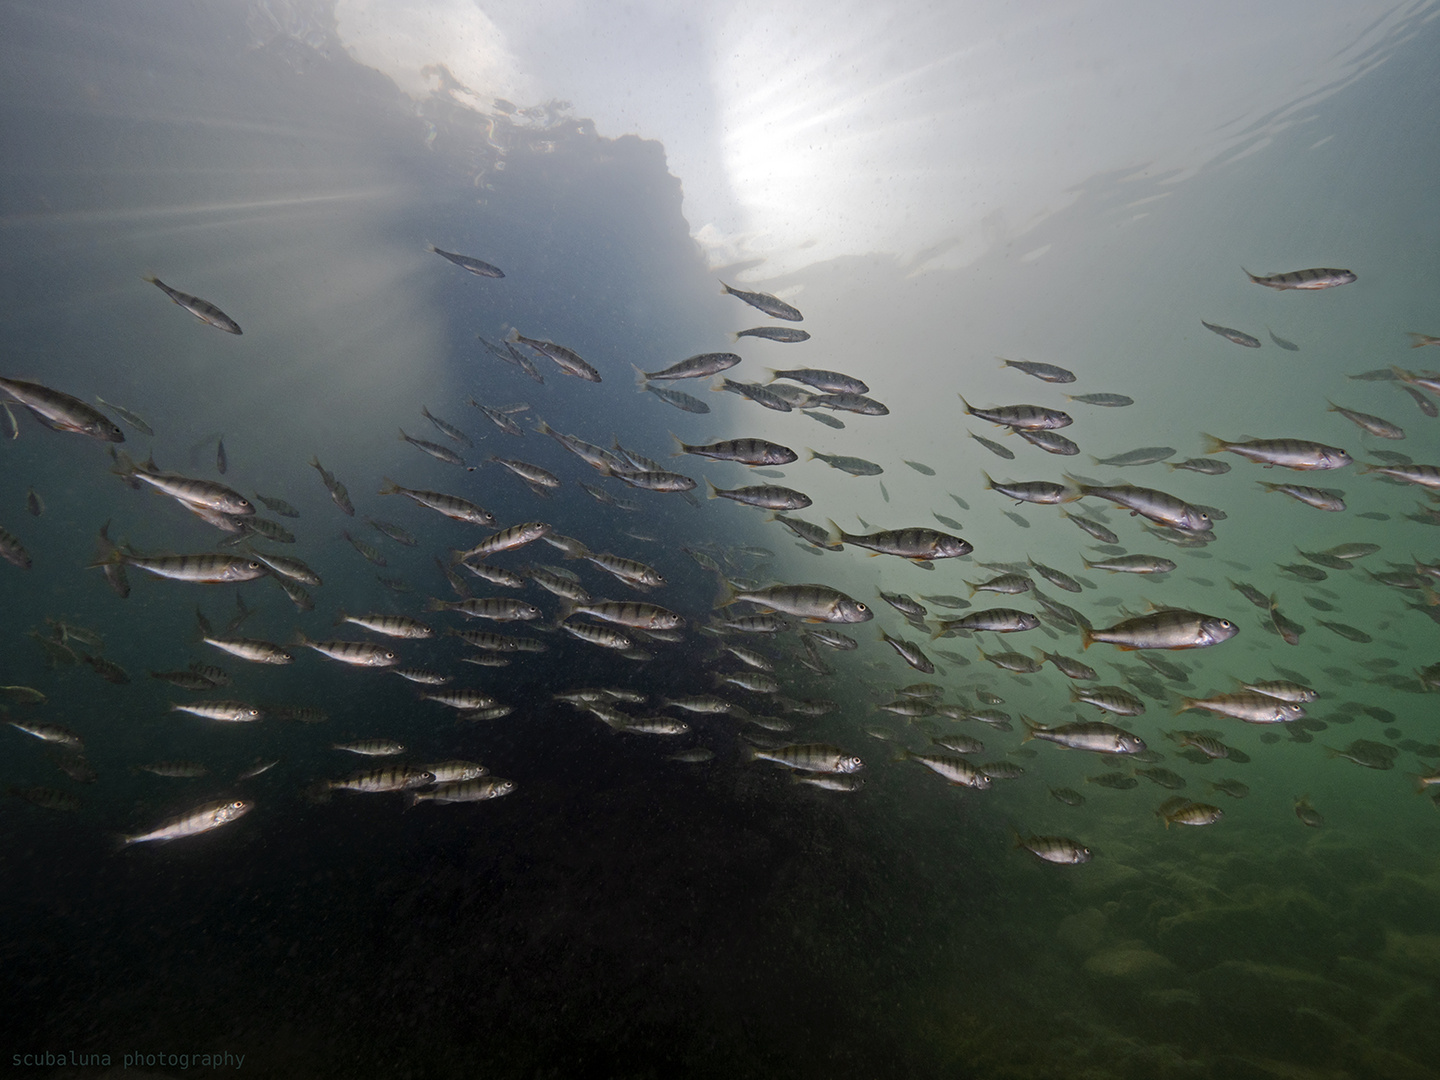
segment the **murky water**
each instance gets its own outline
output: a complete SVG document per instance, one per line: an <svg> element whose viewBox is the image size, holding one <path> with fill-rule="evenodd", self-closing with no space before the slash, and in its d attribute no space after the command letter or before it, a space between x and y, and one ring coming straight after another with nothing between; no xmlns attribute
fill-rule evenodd
<svg viewBox="0 0 1440 1080"><path fill-rule="evenodd" d="M1119 7L1080 15L853 10L846 25L730 4L662 11L270 2L187 9L4 10L3 375L123 407L121 445L46 429L19 403L0 454L0 523L33 564L0 566L0 685L12 723L62 725L84 741L83 758L8 726L0 759L5 1067L16 1075L537 1076L1434 1077L1440 817L1418 778L1435 775L1434 500L1363 466L1440 463L1428 350L1406 335L1437 333L1433 4L1219 12L1202 28ZM543 617L505 624L428 608L459 599L445 571L492 530L449 520L383 488L391 481L480 503L504 527L528 521L660 572L667 584L643 593L541 541L485 560L512 573L540 564L574 574L593 598L659 604L687 620L679 641L633 634L629 651L575 641L557 595L461 576L473 596L521 598ZM635 373L730 349L744 358L724 376L763 384L767 369L832 369L862 379L889 414L769 409L696 379L671 383L710 409L688 414L637 388ZM802 647L801 623L772 636L717 631L719 581L707 560L738 586L817 582L870 606L849 651ZM974 554L933 564L804 544L761 509L703 495L714 486L785 485L814 501L795 517L857 534L919 526L965 537ZM517 788L476 806L324 790L326 782L385 763L331 747L381 737L403 742L408 766L470 759ZM235 586L175 583L130 564L128 599L106 586L101 526L125 556L260 550L304 560L321 578L305 611L269 575ZM297 639L371 639L342 613L421 618L436 637L390 642L402 661L499 700L508 716L465 720L407 680L326 660ZM292 544L235 536L142 483L113 448L138 464L290 503ZM1170 533L1093 495L1058 505L1019 504L986 487L990 483L1139 484L1216 511L1212 538ZM1102 629L1160 606L1231 620L1239 634L1208 649L1128 652L1084 641L1058 601ZM1182 707L1258 679L1301 682L1319 693L1294 723L1252 724ZM634 489L538 433L539 423L608 450L615 442L699 483L692 496ZM747 754L795 743L828 743L865 760L859 791L828 791ZM1005 653L1070 657L1143 702L1144 714L1117 718L1072 699L1089 682L1002 668ZM1303 473L1209 451L1205 440L1300 439L1346 449L1354 464ZM1066 411L1077 455L1052 455L964 409L1025 404ZM113 852L114 841L221 798L254 802L243 818L205 834ZM1154 761L1065 749L1026 730L1103 719L1142 737ZM953 786L905 757L957 733L981 740L989 790ZM751 435L793 448L799 461L763 472L674 452L672 433L691 444ZM603 379L583 382L522 345L544 383L496 355L511 332L573 348ZM1034 630L933 637L944 620L996 606L1040 615ZM1331 266L1358 280L1326 291L1272 291L1248 281L1255 275ZM552 696L586 686L638 692L608 723ZM171 304L146 275L219 306L244 332L227 335ZM289 648L290 664L249 664L200 640L230 634ZM724 645L755 649L773 665L779 696L720 682L747 669ZM1017 834L1083 843L1089 862L1052 866L1014 845ZM257 705L260 723L208 721L170 708L218 698ZM804 321L784 323L721 293L716 278L796 305ZM963 719L880 709L923 680ZM1087 565L1124 552L1172 559L1169 574L1120 574ZM150 675L218 663L232 682L197 692ZM480 651L449 630L531 639L544 651ZM1344 512L1317 510L1256 482L1329 490ZM491 456L539 465L562 483L534 491ZM681 737L615 729L656 713L687 721ZM1403 441L1365 433L1331 404L1400 425ZM1074 383L1038 382L999 357L1068 368ZM685 712L665 700L719 694L733 715ZM504 278L468 275L429 246L493 263ZM912 671L879 630L918 646L937 671ZM849 476L806 451L873 461L880 475ZM1172 797L1224 811L1214 824L1188 828ZM918 598L929 613L913 628L879 592ZM760 326L804 328L803 344L733 335ZM1030 591L997 595L971 586L1021 571ZM1166 460L1129 468L1096 462L1148 446ZM312 457L349 490L353 518L332 500ZM462 456L462 469L405 444L397 430ZM203 764L200 778L158 777L143 765ZM1233 466L1220 476L1170 467L1201 456ZM1105 546L1063 516L1099 521L1119 542ZM524 435L507 434L470 403L508 412ZM1177 732L1219 740L1229 756L1212 759ZM1125 394L1124 408L1075 398Z"/></svg>

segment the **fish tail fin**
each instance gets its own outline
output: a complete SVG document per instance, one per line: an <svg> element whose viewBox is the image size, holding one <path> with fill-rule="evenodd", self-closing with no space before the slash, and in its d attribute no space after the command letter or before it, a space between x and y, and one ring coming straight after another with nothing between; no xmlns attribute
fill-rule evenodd
<svg viewBox="0 0 1440 1080"><path fill-rule="evenodd" d="M843 544L845 533L833 519L827 518L828 531L825 542L827 546Z"/></svg>
<svg viewBox="0 0 1440 1080"><path fill-rule="evenodd" d="M554 626L558 628L562 628L561 624L574 614L576 606L576 602L568 598L559 598L559 606Z"/></svg>
<svg viewBox="0 0 1440 1080"><path fill-rule="evenodd" d="M428 598L423 606L425 611L440 611L446 609L446 602L436 598Z"/></svg>
<svg viewBox="0 0 1440 1080"><path fill-rule="evenodd" d="M1241 267L1243 273L1245 273L1249 280L1253 283L1261 283L1261 278L1248 271L1248 269Z"/></svg>
<svg viewBox="0 0 1440 1080"><path fill-rule="evenodd" d="M511 327L503 340L507 342L518 342L521 336L517 328Z"/></svg>
<svg viewBox="0 0 1440 1080"><path fill-rule="evenodd" d="M420 796L418 792L412 791L407 793L404 806L402 812L407 811L415 806L420 801Z"/></svg>
<svg viewBox="0 0 1440 1080"><path fill-rule="evenodd" d="M994 489L994 482L992 477L985 470L981 470L982 474L986 481L986 485L987 489L992 490Z"/></svg>
<svg viewBox="0 0 1440 1080"><path fill-rule="evenodd" d="M708 477L705 480L707 491L707 499L715 499L721 497L717 494L718 490Z"/></svg>
<svg viewBox="0 0 1440 1080"><path fill-rule="evenodd" d="M349 616L342 604L342 606L336 610L338 611L332 625L337 626L343 625L347 620Z"/></svg>
<svg viewBox="0 0 1440 1080"><path fill-rule="evenodd" d="M1092 627L1082 625L1080 628L1081 636L1082 650L1087 650L1096 641Z"/></svg>
<svg viewBox="0 0 1440 1080"><path fill-rule="evenodd" d="M128 848L135 841L132 837L116 832L106 833L106 839L109 854L116 855Z"/></svg>
<svg viewBox="0 0 1440 1080"><path fill-rule="evenodd" d="M777 380L780 376L777 370L778 369L768 368L763 369L768 373L769 377L766 384L772 383Z"/></svg>
<svg viewBox="0 0 1440 1080"><path fill-rule="evenodd" d="M1036 737L1035 732L1040 729L1040 725L1036 723L1023 713L1018 715L1025 729L1025 733L1021 741L1023 743L1031 741Z"/></svg>
<svg viewBox="0 0 1440 1080"><path fill-rule="evenodd" d="M972 408L962 394L957 394L957 396L961 401L966 413L973 415L973 410Z"/></svg>
<svg viewBox="0 0 1440 1080"><path fill-rule="evenodd" d="M901 746L896 746L893 751L891 760L898 762L908 761L912 757L912 753L907 747Z"/></svg>
<svg viewBox="0 0 1440 1080"><path fill-rule="evenodd" d="M722 295L735 295L737 291L722 281L718 282L722 285Z"/></svg>
<svg viewBox="0 0 1440 1080"><path fill-rule="evenodd" d="M330 803L332 796L332 792L327 780L316 780L306 786L302 792L302 797L308 802L314 804L321 804Z"/></svg>
<svg viewBox="0 0 1440 1080"><path fill-rule="evenodd" d="M810 461L815 460L818 456L814 450L808 447L804 447L807 454L806 461Z"/></svg>
<svg viewBox="0 0 1440 1080"><path fill-rule="evenodd" d="M383 477L382 486L377 493L383 495L390 494L396 494L400 492L400 486L388 477Z"/></svg>
<svg viewBox="0 0 1440 1080"><path fill-rule="evenodd" d="M123 554L119 547L109 539L108 530L111 522L107 520L98 533L96 544L96 554L92 561L88 564L86 568L95 568L122 564L124 560Z"/></svg>
<svg viewBox="0 0 1440 1080"><path fill-rule="evenodd" d="M149 273L142 274L142 279L147 282L153 284L160 285L161 283L157 276Z"/></svg>
<svg viewBox="0 0 1440 1080"><path fill-rule="evenodd" d="M1180 706L1175 709L1173 715L1178 715L1184 712L1192 710L1199 707L1199 702L1195 699L1188 697L1182 696Z"/></svg>
<svg viewBox="0 0 1440 1080"><path fill-rule="evenodd" d="M734 584L727 579L723 573L716 573L719 580L718 590L713 604L713 608L721 608L729 606L739 600L739 594Z"/></svg>
<svg viewBox="0 0 1440 1080"><path fill-rule="evenodd" d="M630 364L636 373L636 384L638 388L638 392L645 392L649 383L649 378L647 374L634 363Z"/></svg>
<svg viewBox="0 0 1440 1080"><path fill-rule="evenodd" d="M1223 452L1227 450L1229 445L1225 441L1214 436L1202 432L1201 436L1205 443L1206 449L1202 452L1208 455Z"/></svg>
<svg viewBox="0 0 1440 1080"><path fill-rule="evenodd" d="M675 441L676 449L671 456L676 457L683 456L689 452L689 447L679 436L670 431L670 437Z"/></svg>

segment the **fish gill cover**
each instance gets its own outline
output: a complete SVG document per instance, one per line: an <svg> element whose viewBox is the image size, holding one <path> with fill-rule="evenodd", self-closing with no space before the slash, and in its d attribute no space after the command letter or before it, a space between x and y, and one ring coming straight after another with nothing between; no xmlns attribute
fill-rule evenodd
<svg viewBox="0 0 1440 1080"><path fill-rule="evenodd" d="M490 83L443 65L382 75L355 18L388 8L270 2L180 13L112 6L82 26L37 9L7 11L5 111L16 163L5 209L6 354L0 377L0 643L3 653L6 1046L18 1050L231 1049L275 1076L602 1073L1223 1077L1342 1067L1355 1077L1433 1076L1437 791L1437 437L1433 225L1420 215L1436 162L1408 87L1434 77L1427 5L1389 12L1341 70L1268 87L1290 110L1242 138L1230 127L1191 166L1094 168L1033 222L933 238L840 220L836 238L742 228L767 200L740 186L726 218L712 178L693 176L695 144L605 136L578 106L544 98L513 54L484 53Z"/></svg>

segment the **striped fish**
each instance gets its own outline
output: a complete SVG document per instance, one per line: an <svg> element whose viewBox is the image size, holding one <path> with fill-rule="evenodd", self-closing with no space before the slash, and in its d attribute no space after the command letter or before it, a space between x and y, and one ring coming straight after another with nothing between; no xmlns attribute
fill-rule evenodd
<svg viewBox="0 0 1440 1080"><path fill-rule="evenodd" d="M474 547L464 552L457 552L455 561L462 562L473 558L482 559L489 555L522 547L542 538L551 533L551 526L541 522L527 522L507 528L486 538Z"/></svg>
<svg viewBox="0 0 1440 1080"><path fill-rule="evenodd" d="M951 784L985 791L991 787L991 780L984 772L962 757L955 755L918 753L907 750L901 751L897 759L914 761L925 766Z"/></svg>
<svg viewBox="0 0 1440 1080"><path fill-rule="evenodd" d="M254 808L255 804L252 800L222 800L203 804L181 815L168 819L149 832L118 837L120 847L146 842L163 842L204 833L236 821Z"/></svg>
<svg viewBox="0 0 1440 1080"><path fill-rule="evenodd" d="M739 364L742 358L737 354L725 352L700 354L687 358L657 372L643 372L636 366L637 372L643 380L668 380L709 377Z"/></svg>
<svg viewBox="0 0 1440 1080"><path fill-rule="evenodd" d="M403 429L399 429L399 437L437 460L447 463L465 467L466 463L460 456L448 448L432 442L409 436Z"/></svg>
<svg viewBox="0 0 1440 1080"><path fill-rule="evenodd" d="M497 597L486 597L450 602L432 598L426 601L425 609L431 611L452 610L471 618L483 618L499 621L530 621L541 617L541 611L532 605L516 599Z"/></svg>
<svg viewBox="0 0 1440 1080"><path fill-rule="evenodd" d="M793 744L767 749L742 742L742 755L745 761L763 760L773 762L798 771L816 773L854 773L865 766L862 759L832 745L819 743Z"/></svg>
<svg viewBox="0 0 1440 1080"><path fill-rule="evenodd" d="M799 457L792 449L760 438L746 438L726 440L708 444L688 444L672 433L672 437L678 448L677 453L709 457L716 460L729 461L751 466L768 465L783 465L796 461Z"/></svg>
<svg viewBox="0 0 1440 1080"><path fill-rule="evenodd" d="M152 275L145 275L144 279L160 288L173 302L182 307L201 321L237 336L243 334L240 326L216 306L207 301L171 288Z"/></svg>
<svg viewBox="0 0 1440 1080"><path fill-rule="evenodd" d="M296 643L313 650L331 659L351 665L363 667L388 667L397 665L400 659L395 652L381 644L340 640L316 641L310 639L302 631L297 632Z"/></svg>
<svg viewBox="0 0 1440 1080"><path fill-rule="evenodd" d="M1072 417L1061 411L1028 404L1021 404L997 407L993 409L974 409L962 395L958 395L967 414L972 415L998 425L1014 428L1051 429L1066 427L1073 423Z"/></svg>
<svg viewBox="0 0 1440 1080"><path fill-rule="evenodd" d="M453 520L492 527L497 523L493 515L483 508L462 498L437 492L405 488L386 478L378 494L400 494Z"/></svg>
<svg viewBox="0 0 1440 1080"><path fill-rule="evenodd" d="M735 489L719 489L707 479L706 484L709 499L725 498L748 505L776 511L801 509L811 506L813 501L808 495L792 489L775 485L748 486Z"/></svg>
<svg viewBox="0 0 1440 1080"><path fill-rule="evenodd" d="M572 350L563 346L544 340L528 338L513 330L507 340L525 344L553 361L566 373L592 383L600 383L602 380L599 372Z"/></svg>
<svg viewBox="0 0 1440 1080"><path fill-rule="evenodd" d="M605 622L627 627L648 630L665 630L682 628L685 623L684 617L668 609L656 605L635 601L621 601L600 600L576 604L568 603L562 604L561 619L565 620L574 615L585 615Z"/></svg>
<svg viewBox="0 0 1440 1080"><path fill-rule="evenodd" d="M426 770L404 765L393 765L356 773L342 780L324 782L323 787L327 790L344 790L362 793L382 793L412 789L434 783L434 775Z"/></svg>
<svg viewBox="0 0 1440 1080"><path fill-rule="evenodd" d="M1153 613L1128 619L1108 628L1081 628L1082 647L1087 648L1096 641L1114 644L1123 650L1150 649L1187 649L1211 646L1233 638L1239 629L1228 620L1185 609L1164 609Z"/></svg>
<svg viewBox="0 0 1440 1080"><path fill-rule="evenodd" d="M741 337L749 336L782 343L797 343L809 340L810 336L807 331L786 327L779 327L765 326L736 332L734 336L737 340Z"/></svg>
<svg viewBox="0 0 1440 1080"><path fill-rule="evenodd" d="M517 786L514 781L495 777L486 776L457 782L442 783L431 791L414 791L409 798L409 805L413 806L420 802L429 801L445 804L484 801L505 796L513 792Z"/></svg>
<svg viewBox="0 0 1440 1080"><path fill-rule="evenodd" d="M723 294L734 296L774 318L795 322L803 321L803 316L799 310L770 294L738 290L721 281Z"/></svg>
<svg viewBox="0 0 1440 1080"><path fill-rule="evenodd" d="M100 412L80 399L38 383L18 379L0 378L0 389L17 402L29 409L39 422L53 430L84 434L104 441L116 443L126 441L120 428ZM17 428L11 438L19 437Z"/></svg>
<svg viewBox="0 0 1440 1080"><path fill-rule="evenodd" d="M1259 348L1263 345L1258 339L1242 331L1201 320L1202 324L1205 328L1235 344L1249 348Z"/></svg>
<svg viewBox="0 0 1440 1080"><path fill-rule="evenodd" d="M1316 290L1340 286L1357 281L1357 275L1349 270L1326 268L1316 268L1265 276L1257 276L1242 267L1243 271L1252 283L1279 290Z"/></svg>
<svg viewBox="0 0 1440 1080"><path fill-rule="evenodd" d="M475 258L446 251L429 244L427 250L443 257L449 261L474 275L496 279L503 279L505 275L502 270L486 262Z"/></svg>
<svg viewBox="0 0 1440 1080"><path fill-rule="evenodd" d="M335 620L336 626L347 622L386 636L403 639L428 639L434 636L433 629L420 621L406 616L377 614L358 616L348 615L342 609Z"/></svg>
<svg viewBox="0 0 1440 1080"><path fill-rule="evenodd" d="M293 655L277 645L259 639L239 638L221 638L205 636L200 640L232 655L251 662L270 664L288 664L293 662Z"/></svg>
<svg viewBox="0 0 1440 1080"><path fill-rule="evenodd" d="M422 405L422 416L428 420L440 431L448 437L467 446L473 446L473 442L463 431L454 425L430 413L427 406Z"/></svg>
<svg viewBox="0 0 1440 1080"><path fill-rule="evenodd" d="M254 706L234 701L206 701L187 704L172 704L170 711L176 711L222 722L258 722L261 718L261 710Z"/></svg>

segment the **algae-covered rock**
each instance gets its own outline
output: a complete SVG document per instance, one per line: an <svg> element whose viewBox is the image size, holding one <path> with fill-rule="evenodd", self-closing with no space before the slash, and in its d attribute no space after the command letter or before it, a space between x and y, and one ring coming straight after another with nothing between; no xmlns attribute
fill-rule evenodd
<svg viewBox="0 0 1440 1080"><path fill-rule="evenodd" d="M1077 952L1088 954L1097 950L1105 939L1107 926L1106 915L1096 907L1072 914L1061 921L1057 929L1057 938L1062 945Z"/></svg>
<svg viewBox="0 0 1440 1080"><path fill-rule="evenodd" d="M1084 965L1084 971L1093 977L1142 984L1163 982L1173 978L1176 972L1175 965L1165 957L1150 950L1133 945L1127 945L1098 952L1088 958Z"/></svg>

